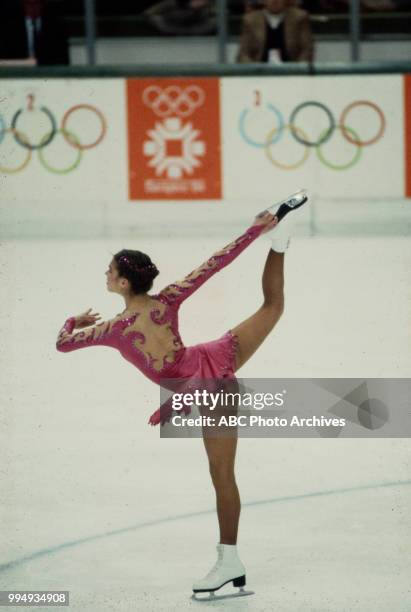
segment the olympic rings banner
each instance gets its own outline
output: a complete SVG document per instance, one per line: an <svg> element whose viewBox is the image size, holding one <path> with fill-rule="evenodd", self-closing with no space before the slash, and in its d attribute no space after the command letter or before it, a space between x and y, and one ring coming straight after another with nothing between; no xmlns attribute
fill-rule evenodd
<svg viewBox="0 0 411 612"><path fill-rule="evenodd" d="M91 200L106 202L200 200L267 201L303 186L324 198L394 198L411 197L411 75L344 75L307 77L264 77L113 79L64 79L3 81L0 87L0 159L1 197L4 202L39 200L70 200L74 207Z"/></svg>
<svg viewBox="0 0 411 612"><path fill-rule="evenodd" d="M224 192L226 197L231 198L240 193L249 197L269 198L278 193L286 193L296 187L305 187L322 196L349 198L390 197L405 197L403 76L399 75L387 76L355 76L349 75L267 79L263 78L238 78L224 79L222 85L222 114L224 150Z"/></svg>
<svg viewBox="0 0 411 612"><path fill-rule="evenodd" d="M0 88L0 174L2 178L3 194L12 199L59 200L93 200L127 198L127 164L124 81L120 79L49 79L51 80L3 81Z"/></svg>

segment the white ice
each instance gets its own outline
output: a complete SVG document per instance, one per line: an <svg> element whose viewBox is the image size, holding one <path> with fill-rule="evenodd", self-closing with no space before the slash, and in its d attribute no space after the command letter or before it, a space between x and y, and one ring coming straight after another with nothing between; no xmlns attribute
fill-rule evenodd
<svg viewBox="0 0 411 612"><path fill-rule="evenodd" d="M124 246L149 252L162 270L156 288L182 276L236 236L226 227L220 236L173 239L164 237L131 240L4 240L1 246L2 264L1 360L2 382L1 433L1 514L0 590L69 590L72 612L197 610L201 606L231 610L294 612L409 612L411 608L411 448L410 439L239 439L236 469L242 504L238 549L247 570L247 585L256 594L242 599L203 604L190 601L192 582L204 576L215 562L218 536L215 502L202 439L164 439L146 421L159 404L159 390L113 350L99 347L62 354L55 351L56 334L66 318L93 306L106 318L124 309L119 296L106 293L104 272L113 252ZM278 326L238 375L245 377L410 377L411 369L411 252L409 236L305 236L295 238L286 257L286 310ZM261 298L260 279L268 241L262 238L191 297L180 310L181 332L187 345L216 338L257 309Z"/></svg>

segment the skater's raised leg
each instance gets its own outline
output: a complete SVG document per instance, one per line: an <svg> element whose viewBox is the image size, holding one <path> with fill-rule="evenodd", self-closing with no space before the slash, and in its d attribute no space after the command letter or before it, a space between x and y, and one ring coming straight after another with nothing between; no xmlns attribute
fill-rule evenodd
<svg viewBox="0 0 411 612"><path fill-rule="evenodd" d="M236 366L236 371L250 358L272 330L282 315L284 308L284 253L279 253L271 249L268 253L264 268L262 279L263 301L262 305L255 313L232 330L237 339Z"/></svg>
<svg viewBox="0 0 411 612"><path fill-rule="evenodd" d="M232 330L237 339L236 364L236 370L246 363L272 330L282 315L284 308L284 253L288 248L294 223L299 214L297 211L307 202L308 198L306 190L301 190L285 200L272 206L256 217L256 222L267 224L262 233L271 232L272 246L267 256L262 277L263 304L254 314ZM270 218L274 219L271 223Z"/></svg>

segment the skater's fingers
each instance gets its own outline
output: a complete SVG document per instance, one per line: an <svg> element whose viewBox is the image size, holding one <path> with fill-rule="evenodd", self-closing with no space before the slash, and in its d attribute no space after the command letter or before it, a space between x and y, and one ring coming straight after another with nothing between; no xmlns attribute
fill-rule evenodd
<svg viewBox="0 0 411 612"><path fill-rule="evenodd" d="M277 218L268 211L264 211L258 215L255 219L255 222L260 225L267 226L267 227Z"/></svg>
<svg viewBox="0 0 411 612"><path fill-rule="evenodd" d="M269 212L265 220L265 221L267 224L268 225L272 224L277 218L273 215L270 213Z"/></svg>

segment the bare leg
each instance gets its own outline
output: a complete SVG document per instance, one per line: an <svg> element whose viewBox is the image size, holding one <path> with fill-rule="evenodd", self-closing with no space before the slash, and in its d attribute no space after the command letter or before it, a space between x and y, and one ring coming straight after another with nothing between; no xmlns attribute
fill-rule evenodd
<svg viewBox="0 0 411 612"><path fill-rule="evenodd" d="M259 310L231 331L238 339L236 359L236 369L242 366L252 355L271 331L281 316L284 306L284 297L283 293L284 277L283 273L284 261L284 254L269 250L263 273L262 284L264 299L263 303ZM220 531L220 542L226 544L236 544L241 506L239 494L235 479L234 466L237 443L237 437L222 438L224 437L210 438L205 434L203 438L209 461L210 472L216 493L217 509Z"/></svg>
<svg viewBox="0 0 411 612"><path fill-rule="evenodd" d="M235 479L234 470L235 456L237 444L237 438L210 438L204 437L203 439L209 461L209 468L216 494L217 510L220 534L220 543L227 544L236 544L237 540L238 528L241 507L239 493Z"/></svg>
<svg viewBox="0 0 411 612"><path fill-rule="evenodd" d="M208 437L205 427L203 430L203 439L209 462L209 468L216 494L217 510L220 532L220 543L227 544L236 544L241 506L239 493L235 479L234 468L237 439L237 435L228 437ZM232 333L237 337L236 370L240 368L251 356L264 340L280 318L283 311L284 303L283 287L284 283L283 269L284 265L284 254L269 250L263 272L262 283L264 299L263 304L257 312L238 326L232 329Z"/></svg>
<svg viewBox="0 0 411 612"><path fill-rule="evenodd" d="M262 285L264 300L262 306L250 317L236 327L232 329L232 333L237 337L238 343L236 357L236 370L238 370L254 353L274 327L281 316L284 308L284 295L283 291L284 283L284 253L278 253L270 249L266 261L263 273L262 281Z"/></svg>

